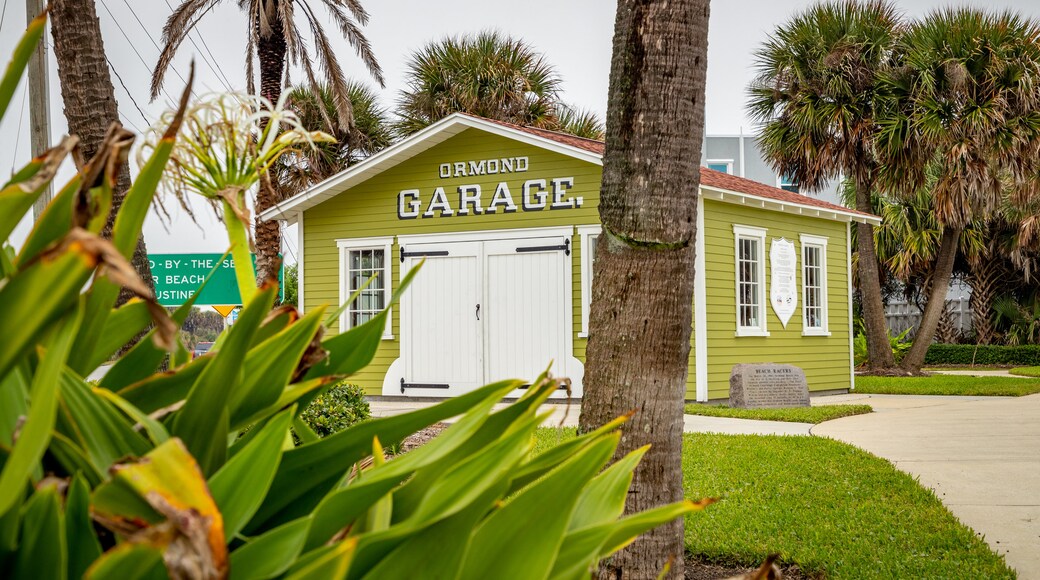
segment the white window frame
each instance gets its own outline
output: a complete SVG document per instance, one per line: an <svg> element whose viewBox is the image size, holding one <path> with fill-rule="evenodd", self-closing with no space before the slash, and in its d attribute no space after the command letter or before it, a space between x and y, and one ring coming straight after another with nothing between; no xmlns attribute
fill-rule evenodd
<svg viewBox="0 0 1040 580"><path fill-rule="evenodd" d="M829 325L828 300L827 296L829 291L827 273L827 250L828 238L809 234L800 234L802 265L801 271L802 281L801 287L802 297L802 336L830 336ZM807 264L806 251L808 247L814 247L820 249L820 278L821 298L820 303L823 323L821 327L808 327L808 303L805 297L805 269Z"/></svg>
<svg viewBox="0 0 1040 580"><path fill-rule="evenodd" d="M766 296L765 243L767 235L767 230L763 228L734 224L733 228L734 236L734 288L735 322L736 328L735 337L770 337L767 327L767 318L768 314ZM759 313L757 326L741 326L740 320L740 251L739 244L742 239L752 239L758 241L759 252L757 270L759 283L758 288L758 303Z"/></svg>
<svg viewBox="0 0 1040 580"><path fill-rule="evenodd" d="M593 264L591 252L586 250L595 242L591 241L595 239L602 233L602 227L598 225L577 226L577 232L580 237L581 249L581 327L578 334L578 338L587 338L588 334L593 272Z"/></svg>
<svg viewBox="0 0 1040 580"><path fill-rule="evenodd" d="M393 277L393 256L392 251L393 237L337 239L337 246L339 250L339 304L343 305L350 297L349 278L348 271L349 255L351 251L372 250L382 250L384 254L384 274L386 278L383 285L384 299L384 305L389 305L392 293ZM339 324L340 332L344 332L350 329L349 305L340 315ZM392 324L393 314L391 307L388 314L382 340L393 340Z"/></svg>
<svg viewBox="0 0 1040 580"><path fill-rule="evenodd" d="M733 165L734 161L731 159L707 159L704 166L710 169L710 165L714 164L718 165L721 164L725 164L727 167L726 173L733 176Z"/></svg>

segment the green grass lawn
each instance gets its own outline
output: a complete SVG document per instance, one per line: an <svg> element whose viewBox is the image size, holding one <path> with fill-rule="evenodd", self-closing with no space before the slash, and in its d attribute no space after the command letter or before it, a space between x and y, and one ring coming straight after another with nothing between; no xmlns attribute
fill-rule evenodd
<svg viewBox="0 0 1040 580"><path fill-rule="evenodd" d="M887 462L846 444L825 438L686 434L684 444L684 488L688 498L717 497L722 501L688 517L685 524L687 550L699 559L726 565L755 566L771 553L779 553L784 565L797 564L809 577L848 578L1014 578L1014 574L994 552L968 528L958 522L931 492ZM573 434L573 430L542 429L539 435L541 448Z"/></svg>
<svg viewBox="0 0 1040 580"><path fill-rule="evenodd" d="M1013 377L980 377L945 375L934 375L926 377L899 377L855 376L855 393L876 394L941 395L984 396L1022 396L1040 392L1040 382Z"/></svg>
<svg viewBox="0 0 1040 580"><path fill-rule="evenodd" d="M685 414L707 416L790 422L797 422L817 424L826 421L842 417L873 412L869 405L831 405L812 407L804 407L765 409L741 409L720 405L686 404L685 409Z"/></svg>
<svg viewBox="0 0 1040 580"><path fill-rule="evenodd" d="M1032 367L1023 367L1013 368L1009 370L1009 374L1031 377L1040 377L1040 366L1036 366Z"/></svg>

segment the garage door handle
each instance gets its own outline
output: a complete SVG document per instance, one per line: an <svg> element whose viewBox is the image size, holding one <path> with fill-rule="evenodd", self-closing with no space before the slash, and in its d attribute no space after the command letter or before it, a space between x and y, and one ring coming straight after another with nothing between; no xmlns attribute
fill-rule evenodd
<svg viewBox="0 0 1040 580"><path fill-rule="evenodd" d="M477 304L476 307L476 319L479 320L480 320L480 304Z"/></svg>

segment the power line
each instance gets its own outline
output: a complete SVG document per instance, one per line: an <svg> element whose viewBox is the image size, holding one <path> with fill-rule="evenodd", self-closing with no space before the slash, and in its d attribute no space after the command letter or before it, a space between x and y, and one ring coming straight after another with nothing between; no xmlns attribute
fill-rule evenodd
<svg viewBox="0 0 1040 580"><path fill-rule="evenodd" d="M161 57L162 50L149 31L140 19L127 0L122 0L130 10L132 15L153 45L157 50ZM171 63L170 67L181 81L185 86L187 83L186 79L175 66Z"/></svg>
<svg viewBox="0 0 1040 580"><path fill-rule="evenodd" d="M204 46L206 46L207 51L213 59L213 62L210 61L195 42L191 35L191 29L185 35L206 64L215 74L229 92L233 92L231 85L220 68L216 66L216 59L212 55L208 48L203 37L196 32L196 37L197 35ZM172 12L173 7L168 0L165 0L165 2Z"/></svg>
<svg viewBox="0 0 1040 580"><path fill-rule="evenodd" d="M129 45L132 50L137 56L139 60L146 70L150 73L151 69L143 57L137 49L117 19L116 19L104 0L101 0L101 3L120 32Z"/></svg>
<svg viewBox="0 0 1040 580"><path fill-rule="evenodd" d="M25 107L25 101L28 90L27 84L23 86L23 91L19 115L19 119L16 132L16 137L11 165L12 169L11 170L12 175L14 174L18 155L18 148L20 140L21 131L21 127L24 115Z"/></svg>
<svg viewBox="0 0 1040 580"><path fill-rule="evenodd" d="M148 116L144 112L128 89L121 76L116 69L110 59L106 55L106 60L108 63L110 68L131 101L143 119L146 125L150 125ZM124 114L124 119L141 135L143 131L127 119L126 120Z"/></svg>
<svg viewBox="0 0 1040 580"><path fill-rule="evenodd" d="M6 13L6 11L8 0L4 0L2 11L0 11L0 28L2 28L4 17Z"/></svg>

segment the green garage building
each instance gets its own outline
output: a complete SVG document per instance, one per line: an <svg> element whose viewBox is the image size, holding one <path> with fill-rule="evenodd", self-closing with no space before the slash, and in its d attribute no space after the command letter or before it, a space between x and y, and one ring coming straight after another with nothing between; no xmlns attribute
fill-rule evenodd
<svg viewBox="0 0 1040 580"><path fill-rule="evenodd" d="M373 274L379 276L341 316L339 330L363 323L384 307L403 274L425 259L425 265L390 317L375 361L353 379L373 396L450 397L502 378L534 378L552 359L554 375L572 377L577 397L581 391L595 241L600 231L597 208L604 143L456 113L267 211L260 217L298 224L299 299L303 310L340 304ZM687 399L701 401L727 399L730 368L736 363L763 362L788 363L804 368L812 392L841 391L852 388L850 223L880 223L875 216L702 167L698 206L695 304Z"/></svg>

